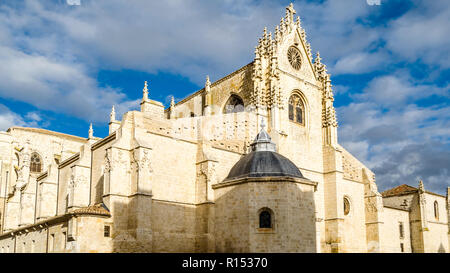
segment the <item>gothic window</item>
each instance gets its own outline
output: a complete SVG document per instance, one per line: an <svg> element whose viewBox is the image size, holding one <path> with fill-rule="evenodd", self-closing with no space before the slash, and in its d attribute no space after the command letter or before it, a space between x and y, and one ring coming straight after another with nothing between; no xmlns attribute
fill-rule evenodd
<svg viewBox="0 0 450 273"><path fill-rule="evenodd" d="M42 162L41 158L37 153L33 153L31 156L30 165L30 171L36 173L40 173L42 169Z"/></svg>
<svg viewBox="0 0 450 273"><path fill-rule="evenodd" d="M259 215L259 228L272 228L272 217L271 212L267 209L265 209L261 211Z"/></svg>
<svg viewBox="0 0 450 273"><path fill-rule="evenodd" d="M434 203L434 211L435 219L438 220L439 220L439 208L438 203L436 200Z"/></svg>
<svg viewBox="0 0 450 273"><path fill-rule="evenodd" d="M244 105L243 101L239 96L235 95L231 95L224 108L224 113L226 114L230 113L243 112L244 110Z"/></svg>
<svg viewBox="0 0 450 273"><path fill-rule="evenodd" d="M305 109L304 104L302 100L298 94L294 94L290 97L289 102L289 109L288 107L289 114L289 118L290 120L300 124L304 124Z"/></svg>
<svg viewBox="0 0 450 273"><path fill-rule="evenodd" d="M348 198L346 197L345 196L343 200L344 204L344 215L348 215L350 212L350 202Z"/></svg>

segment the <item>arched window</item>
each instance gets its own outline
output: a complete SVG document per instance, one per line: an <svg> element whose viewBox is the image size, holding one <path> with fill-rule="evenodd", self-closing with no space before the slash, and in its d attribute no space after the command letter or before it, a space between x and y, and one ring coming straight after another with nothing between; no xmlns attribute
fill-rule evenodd
<svg viewBox="0 0 450 273"><path fill-rule="evenodd" d="M261 211L259 215L259 228L272 228L272 217L271 212L267 209L265 209Z"/></svg>
<svg viewBox="0 0 450 273"><path fill-rule="evenodd" d="M438 220L439 220L439 208L438 203L436 200L434 203L434 211L435 219Z"/></svg>
<svg viewBox="0 0 450 273"><path fill-rule="evenodd" d="M231 97L230 97L225 105L224 110L223 112L226 114L230 113L243 112L244 110L244 105L243 101L239 96L235 95L231 95Z"/></svg>
<svg viewBox="0 0 450 273"><path fill-rule="evenodd" d="M300 124L305 124L305 109L304 104L301 98L298 94L294 94L290 97L289 102L289 109L288 107L289 114L289 118L290 120Z"/></svg>
<svg viewBox="0 0 450 273"><path fill-rule="evenodd" d="M33 153L31 156L30 165L30 171L36 173L37 173L41 172L42 168L42 162L41 158L37 153Z"/></svg>
<svg viewBox="0 0 450 273"><path fill-rule="evenodd" d="M345 196L343 200L344 204L343 202L344 208L344 215L348 215L350 212L350 202L348 198L346 197Z"/></svg>

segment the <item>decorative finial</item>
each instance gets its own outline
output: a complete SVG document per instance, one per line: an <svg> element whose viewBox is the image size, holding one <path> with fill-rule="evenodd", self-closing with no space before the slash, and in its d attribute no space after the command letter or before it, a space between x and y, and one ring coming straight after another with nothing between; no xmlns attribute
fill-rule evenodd
<svg viewBox="0 0 450 273"><path fill-rule="evenodd" d="M252 152L253 151L269 151L276 152L276 144L271 141L271 137L270 136L265 130L265 121L263 117L261 117L261 129L259 133L257 135L253 143L251 144L250 144Z"/></svg>
<svg viewBox="0 0 450 273"><path fill-rule="evenodd" d="M294 8L293 3L289 3L291 4L286 8L291 15L294 16L292 15L296 14L296 12Z"/></svg>
<svg viewBox="0 0 450 273"><path fill-rule="evenodd" d="M110 121L112 122L116 120L116 114L114 105L113 104L112 109L110 115Z"/></svg>
<svg viewBox="0 0 450 273"><path fill-rule="evenodd" d="M88 134L89 138L89 139L93 138L93 127L91 122L90 125L90 126Z"/></svg>
<svg viewBox="0 0 450 273"><path fill-rule="evenodd" d="M286 8L286 19L287 19L289 24L294 22L294 14L296 14L296 12L293 6L293 3L289 3L291 4Z"/></svg>
<svg viewBox="0 0 450 273"><path fill-rule="evenodd" d="M174 96L172 96L171 99L170 108L173 109L175 105Z"/></svg>
<svg viewBox="0 0 450 273"><path fill-rule="evenodd" d="M205 87L207 87L208 85L208 88L211 84L209 75L206 76L206 80Z"/></svg>
<svg viewBox="0 0 450 273"><path fill-rule="evenodd" d="M149 100L148 99L148 84L146 80L145 82L143 92L143 101Z"/></svg>
<svg viewBox="0 0 450 273"><path fill-rule="evenodd" d="M315 62L314 63L320 64L322 59L321 59L319 51L317 51L316 56Z"/></svg>
<svg viewBox="0 0 450 273"><path fill-rule="evenodd" d="M422 180L420 180L419 183L419 191L422 193L426 192L425 191L424 185Z"/></svg>

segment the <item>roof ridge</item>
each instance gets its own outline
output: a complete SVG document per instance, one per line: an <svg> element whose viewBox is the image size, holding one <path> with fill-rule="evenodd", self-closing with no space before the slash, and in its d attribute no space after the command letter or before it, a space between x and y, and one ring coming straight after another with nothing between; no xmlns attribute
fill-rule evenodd
<svg viewBox="0 0 450 273"><path fill-rule="evenodd" d="M385 196L390 196L401 195L412 192L417 191L418 189L414 187L407 184L402 184L400 185L382 192L382 196L387 197Z"/></svg>

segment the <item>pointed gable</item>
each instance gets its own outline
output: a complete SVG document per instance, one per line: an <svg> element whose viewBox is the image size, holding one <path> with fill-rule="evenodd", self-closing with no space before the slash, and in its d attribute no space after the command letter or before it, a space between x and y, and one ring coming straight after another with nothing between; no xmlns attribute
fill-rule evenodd
<svg viewBox="0 0 450 273"><path fill-rule="evenodd" d="M280 24L275 28L274 47L276 54L280 60L279 64L280 64L279 68L283 71L296 76L312 81L316 80L314 71L313 58L311 52L311 47L306 38L306 32L301 25L301 21L298 15L295 21L294 16L296 13L292 3L286 8L286 16L280 20ZM295 50L297 50L301 58L301 64L298 69L295 64L292 63L290 57Z"/></svg>

